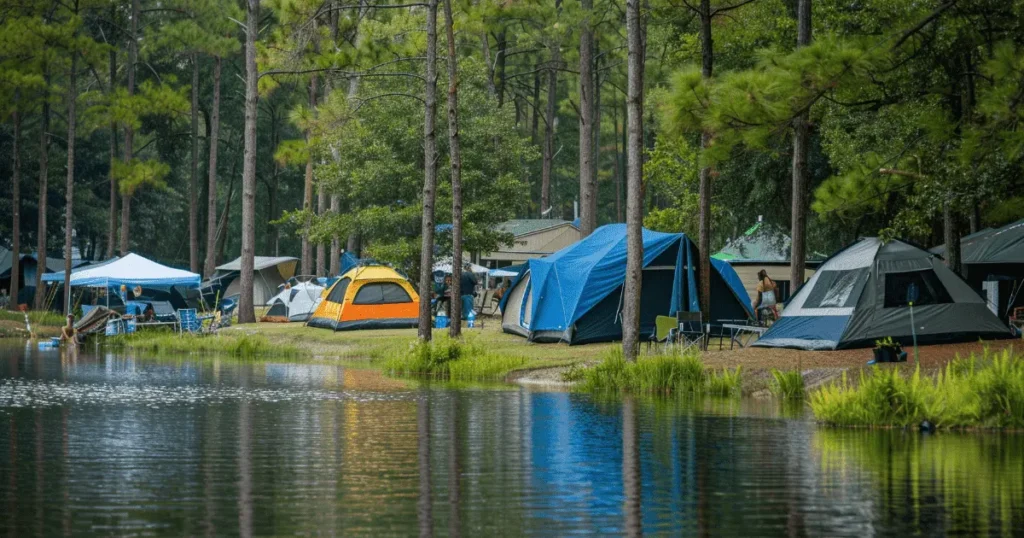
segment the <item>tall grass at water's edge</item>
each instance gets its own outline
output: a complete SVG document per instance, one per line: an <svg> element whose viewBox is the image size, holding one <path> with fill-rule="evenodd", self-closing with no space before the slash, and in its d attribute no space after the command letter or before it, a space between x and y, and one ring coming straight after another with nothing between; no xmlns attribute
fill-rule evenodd
<svg viewBox="0 0 1024 538"><path fill-rule="evenodd" d="M443 336L434 339L430 342L415 342L406 349L385 358L383 369L393 375L410 377L414 376L461 381L501 380L512 371L526 366L530 361L525 357L492 353L470 336L460 341Z"/></svg>
<svg viewBox="0 0 1024 538"><path fill-rule="evenodd" d="M786 400L803 400L806 396L803 376L800 370L795 370L783 371L772 368L771 373L773 380L770 386L771 392L777 397Z"/></svg>
<svg viewBox="0 0 1024 538"><path fill-rule="evenodd" d="M64 325L66 321L66 317L60 313L47 310L32 310L27 313L30 324L34 326L40 326L59 327ZM0 320L17 322L23 324L25 320L25 312L0 309Z"/></svg>
<svg viewBox="0 0 1024 538"><path fill-rule="evenodd" d="M245 358L264 357L290 357L298 354L298 350L292 346L272 343L263 335L241 333L237 334L200 336L196 335L181 335L169 332L156 332L152 333L137 333L130 335L122 335L106 338L104 344L116 348L128 349L133 351L157 353L187 353L222 354Z"/></svg>
<svg viewBox="0 0 1024 538"><path fill-rule="evenodd" d="M824 387L811 394L810 405L815 416L820 422L841 426L898 427L916 426L927 420L937 428L953 429L962 428L1024 429L1024 358L1007 350L992 354L986 350L980 358L955 359L934 376L923 375L918 367L909 377L894 369L873 368L870 374L861 372L858 385L854 386L844 374L840 381Z"/></svg>
<svg viewBox="0 0 1024 538"><path fill-rule="evenodd" d="M620 348L613 348L605 353L601 362L591 368L570 370L565 379L578 382L578 390L589 392L622 392L638 394L672 394L695 393L725 396L739 393L741 381L741 369L715 371L705 367L697 354L660 354L641 357L636 362L627 362Z"/></svg>

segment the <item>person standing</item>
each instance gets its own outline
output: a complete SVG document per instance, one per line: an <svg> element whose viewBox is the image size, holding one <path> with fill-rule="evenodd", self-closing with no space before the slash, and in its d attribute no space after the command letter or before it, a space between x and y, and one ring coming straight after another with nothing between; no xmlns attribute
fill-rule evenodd
<svg viewBox="0 0 1024 538"><path fill-rule="evenodd" d="M475 289L477 285L477 281L475 276L471 270L471 264L465 262L461 275L460 284L460 288L462 304L462 318L467 320L468 313L474 310L473 300L476 295Z"/></svg>
<svg viewBox="0 0 1024 538"><path fill-rule="evenodd" d="M753 308L758 318L758 321L761 321L763 310L770 310L774 315L777 320L779 316L777 305L779 291L778 286L768 275L765 269L758 271L758 277L759 281L756 288L756 297L753 302Z"/></svg>

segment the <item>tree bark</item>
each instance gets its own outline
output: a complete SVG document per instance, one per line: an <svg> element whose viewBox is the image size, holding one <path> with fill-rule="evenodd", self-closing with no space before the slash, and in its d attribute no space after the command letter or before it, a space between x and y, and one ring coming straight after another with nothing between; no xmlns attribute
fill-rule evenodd
<svg viewBox="0 0 1024 538"><path fill-rule="evenodd" d="M15 98L15 108L12 113L13 131L12 164L12 235L10 299L9 306L12 310L16 310L18 305L18 293L21 277L20 271L21 235L21 195L20 191L21 185L20 167L21 137L21 115L18 109L20 104L17 92Z"/></svg>
<svg viewBox="0 0 1024 538"><path fill-rule="evenodd" d="M112 122L110 126L110 135L109 148L110 156L108 229L106 251L106 259L111 259L114 255L117 243L117 229L118 225L117 216L118 207L117 202L118 194L117 181L114 175L114 164L118 157L118 131L116 123ZM114 94L116 87L116 67L117 49L112 47L109 52L110 95ZM116 5L111 4L111 21L116 13Z"/></svg>
<svg viewBox="0 0 1024 538"><path fill-rule="evenodd" d="M217 167L220 119L219 114L221 90L222 57L214 56L213 76L213 94L211 107L208 173L206 255L204 267L204 276L209 279L215 271L216 262L217 218Z"/></svg>
<svg viewBox="0 0 1024 538"><path fill-rule="evenodd" d="M74 221L73 216L73 208L76 129L77 69L78 54L76 50L72 49L70 70L68 79L67 110L67 160L65 213L64 280L65 312L71 315L72 309L71 294L70 290L72 262L73 232ZM43 272L45 265L45 253L40 253L39 258L39 265L36 272ZM77 1L74 8L77 15Z"/></svg>
<svg viewBox="0 0 1024 538"><path fill-rule="evenodd" d="M598 205L600 193L599 182L599 169L601 126L602 119L601 108L601 84L599 72L599 64L597 60L598 52L595 36L594 57L595 57L594 66L593 107L592 119L593 123L592 136L592 141L591 188L590 212L592 216L592 225L595 231L599 224L599 214Z"/></svg>
<svg viewBox="0 0 1024 538"><path fill-rule="evenodd" d="M421 228L422 240L421 247L419 293L421 297L418 324L418 336L420 340L426 342L431 340L431 312L430 297L432 290L432 271L435 224L434 219L434 209L436 193L436 133L435 129L436 111L436 95L437 77L436 66L437 0L428 0L427 21L426 77L424 94L425 108L424 133L424 165L423 210Z"/></svg>
<svg viewBox="0 0 1024 538"><path fill-rule="evenodd" d="M808 113L805 112L794 119L793 126L792 194L791 219L791 262L790 289L796 290L803 284L805 275L806 245L806 213L807 209L809 129ZM797 8L798 12L798 48L809 45L812 39L811 26L811 0L798 0Z"/></svg>
<svg viewBox="0 0 1024 538"><path fill-rule="evenodd" d="M628 55L627 66L627 195L626 203L627 261L622 313L623 341L623 352L627 361L635 361L638 354L643 255L642 228L643 195L642 188L643 114L644 68L643 29L640 10L640 0L626 0L626 15Z"/></svg>
<svg viewBox="0 0 1024 538"><path fill-rule="evenodd" d="M241 259L241 293L238 316L239 323L255 323L255 314L253 300L253 291L255 236L256 141L258 90L258 77L255 44L258 31L258 21L260 0L246 0L247 12L245 59L245 111L242 216Z"/></svg>
<svg viewBox="0 0 1024 538"><path fill-rule="evenodd" d="M312 224L313 204L313 162L311 153L307 157L307 161L305 171L303 208L306 213L306 218L301 241L301 270L303 275L310 275L314 273L313 246L309 239L309 230ZM311 109L315 108L317 103L317 78L314 74L309 81L309 105ZM311 132L307 129L305 133L305 137L308 152L311 141Z"/></svg>
<svg viewBox="0 0 1024 538"><path fill-rule="evenodd" d="M198 192L199 188L198 177L199 139L198 125L199 97L199 77L198 54L193 53L191 58L193 70L192 74L191 107L191 175L189 189L189 208L190 270L195 273L199 273L200 269L199 252L198 207Z"/></svg>
<svg viewBox="0 0 1024 538"><path fill-rule="evenodd" d="M340 237L336 234L332 237L330 253L329 275L339 276L340 271ZM331 216L335 217L340 214L340 198L337 194L330 197L330 208Z"/></svg>
<svg viewBox="0 0 1024 538"><path fill-rule="evenodd" d="M136 82L136 66L138 58L138 24L140 16L140 0L132 0L132 12L130 28L131 37L129 43L129 58L127 68L127 93L129 98L134 97ZM121 257L129 253L130 227L130 205L132 193L122 191L122 205L120 251ZM124 163L130 164L134 155L133 143L134 139L134 128L130 123L125 126L125 136Z"/></svg>
<svg viewBox="0 0 1024 538"><path fill-rule="evenodd" d="M542 218L551 207L551 180L554 152L554 137L557 90L557 76L558 72L555 67L560 61L560 55L556 44L552 49L552 66L548 71L547 103L546 103L542 171L540 211Z"/></svg>
<svg viewBox="0 0 1024 538"><path fill-rule="evenodd" d="M448 106L448 122L452 199L452 237L453 244L451 302L451 322L449 328L449 335L452 339L461 337L462 295L472 291L461 289L462 253L462 210L461 161L458 116L458 71L451 0L444 0L448 53L448 77L449 81L447 102Z"/></svg>
<svg viewBox="0 0 1024 538"><path fill-rule="evenodd" d="M590 26L590 18L593 8L593 0L581 0L581 6L583 11L582 20L580 24L579 61L579 164L580 200L580 225L581 237L588 237L596 228L596 217L592 212L596 206L593 180L594 166L593 158L594 124L594 113L593 35Z"/></svg>
<svg viewBox="0 0 1024 538"><path fill-rule="evenodd" d="M710 167L705 166L701 168L699 175L699 222L698 245L699 269L699 301L703 320L710 321L711 293L711 267L710 263L711 209L712 186L711 182L712 172ZM702 60L702 77L708 79L712 77L714 58L711 20L712 14L709 0L702 0L699 13L701 28ZM704 131L701 137L701 143L702 151L709 147L712 138L710 132Z"/></svg>
<svg viewBox="0 0 1024 538"><path fill-rule="evenodd" d="M49 143L50 109L48 101L45 97L42 105L40 133L38 221L37 226L37 254L45 257L47 250L47 218L48 196L48 149ZM45 292L42 280L44 271L36 270L36 287L34 299L34 309L39 310L44 307L45 299ZM48 74L44 76L45 88L50 88L50 78Z"/></svg>
<svg viewBox="0 0 1024 538"><path fill-rule="evenodd" d="M951 201L947 200L943 205L943 226L944 240L946 247L946 253L945 260L948 268L959 275L962 275L961 235L959 229L957 215L953 210Z"/></svg>
<svg viewBox="0 0 1024 538"><path fill-rule="evenodd" d="M321 277L326 276L327 260L327 246L322 240L317 242L316 247L316 276ZM327 213L328 207L328 198L323 185L318 185L317 190L317 215L323 217Z"/></svg>
<svg viewBox="0 0 1024 538"><path fill-rule="evenodd" d="M616 195L617 204L616 208L617 216L617 222L625 222L624 211L624 205L620 203L622 197L624 193L625 181L625 177L628 167L627 144L627 128L626 123L628 115L627 107L628 103L624 100L621 135L621 154L619 155L621 171L617 177L618 187Z"/></svg>

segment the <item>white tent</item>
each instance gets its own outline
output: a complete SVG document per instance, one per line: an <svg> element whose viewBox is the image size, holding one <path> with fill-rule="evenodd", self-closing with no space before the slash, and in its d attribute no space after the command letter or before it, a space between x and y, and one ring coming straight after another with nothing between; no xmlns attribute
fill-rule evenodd
<svg viewBox="0 0 1024 538"><path fill-rule="evenodd" d="M452 260L449 256L448 258L438 260L433 266L433 271L436 272L452 273ZM488 268L475 264L469 262L470 270L475 274L487 274L489 270Z"/></svg>
<svg viewBox="0 0 1024 538"><path fill-rule="evenodd" d="M255 256L254 261L253 304L259 306L268 304L272 297L278 293L279 287L295 274L298 259L293 257L279 257ZM229 297L241 294L241 283L238 277L241 269L241 258L238 258L229 263L216 267L216 272L212 280L222 279L226 285L222 297Z"/></svg>
<svg viewBox="0 0 1024 538"><path fill-rule="evenodd" d="M321 294L325 288L313 282L303 282L284 289L269 300L270 309L264 318L265 321L286 321L296 322L308 320L319 302Z"/></svg>
<svg viewBox="0 0 1024 538"><path fill-rule="evenodd" d="M200 275L184 270L168 267L133 253L129 253L123 257L102 265L86 267L71 273L71 286L104 287L118 286L167 287L177 285L197 288L201 280ZM49 282L63 282L64 276L63 271L43 274L43 280Z"/></svg>

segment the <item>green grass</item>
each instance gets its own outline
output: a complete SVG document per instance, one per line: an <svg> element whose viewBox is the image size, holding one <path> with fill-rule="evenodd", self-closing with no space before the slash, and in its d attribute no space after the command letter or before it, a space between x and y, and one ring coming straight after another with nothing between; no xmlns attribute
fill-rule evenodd
<svg viewBox="0 0 1024 538"><path fill-rule="evenodd" d="M971 428L1024 429L1024 358L1009 350L993 354L986 351L981 358L958 359L951 362L935 376L923 376L918 368L909 377L894 369L873 368L870 374L861 373L858 383L854 386L844 374L841 381L822 388L811 395L810 404L816 418L824 423L842 426L904 427L915 426L926 420L940 428Z"/></svg>
<svg viewBox="0 0 1024 538"><path fill-rule="evenodd" d="M171 353L202 354L221 354L244 358L271 357L290 357L298 354L298 350L292 346L272 343L263 335L240 333L225 335L181 335L167 331L154 331L106 338L104 345L138 352L162 354Z"/></svg>
<svg viewBox="0 0 1024 538"><path fill-rule="evenodd" d="M456 381L500 380L506 377L509 372L529 366L530 360L523 356L507 355L491 351L482 342L470 336L461 341L451 339L446 336L440 336L427 343L418 342L410 345L405 350L385 359L384 370L396 376L417 377L426 377Z"/></svg>
<svg viewBox="0 0 1024 538"><path fill-rule="evenodd" d="M730 395L738 392L741 380L740 368L732 371L724 369L718 372L705 367L698 355L692 353L680 354L660 354L644 356L632 363L625 361L621 348L614 348L605 352L603 360L592 368L571 373L577 378L579 390L598 393L616 392L638 394L658 394L662 395L703 393L718 395Z"/></svg>
<svg viewBox="0 0 1024 538"><path fill-rule="evenodd" d="M66 322L66 318L63 314L46 310L37 311L33 310L28 312L28 317L30 322L34 328L38 326L55 327L62 327ZM24 312L6 310L0 309L0 320L7 321L12 321L24 324L25 316Z"/></svg>
<svg viewBox="0 0 1024 538"><path fill-rule="evenodd" d="M797 370L782 371L772 368L771 373L773 380L770 389L776 397L786 400L803 400L805 396L804 380L801 372Z"/></svg>

